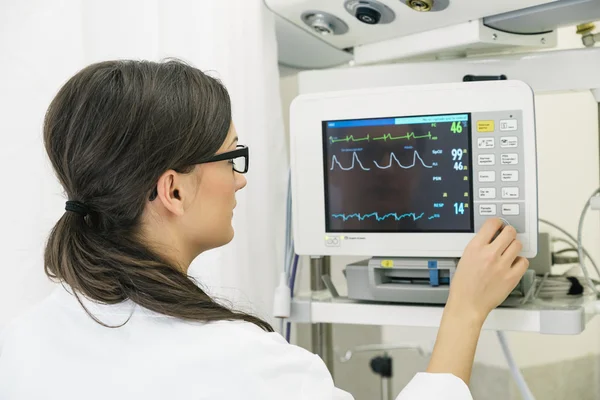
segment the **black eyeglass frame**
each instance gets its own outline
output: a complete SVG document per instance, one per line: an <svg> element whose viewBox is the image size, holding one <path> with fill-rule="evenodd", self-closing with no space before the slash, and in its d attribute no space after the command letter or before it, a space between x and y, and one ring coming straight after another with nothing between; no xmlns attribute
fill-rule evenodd
<svg viewBox="0 0 600 400"><path fill-rule="evenodd" d="M205 160L193 164L198 165L208 163L235 159L241 157L245 158L244 170L240 171L235 168L235 164L233 163L232 167L234 171L238 173L243 174L247 173L249 166L249 151L248 146L242 145L237 145L235 150L233 150L215 155ZM158 194L156 186L150 196L149 200L152 201L157 198Z"/></svg>

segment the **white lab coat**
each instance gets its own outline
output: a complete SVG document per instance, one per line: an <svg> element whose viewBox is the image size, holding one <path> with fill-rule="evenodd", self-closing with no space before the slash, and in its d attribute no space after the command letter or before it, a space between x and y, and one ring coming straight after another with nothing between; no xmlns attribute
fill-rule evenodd
<svg viewBox="0 0 600 400"><path fill-rule="evenodd" d="M207 324L188 322L155 313L127 301L117 305L102 305L83 299L85 305L99 320L109 325L120 325L132 316L124 326L114 329L103 327L88 316L71 293L59 286L52 295L9 325L0 338L0 400L96 400L237 399L260 400L352 400L351 395L335 387L329 372L320 358L302 348L287 344L280 334L265 332L252 324L241 322L223 322ZM418 374L396 399L401 400L471 400L470 392L462 380L448 374Z"/></svg>

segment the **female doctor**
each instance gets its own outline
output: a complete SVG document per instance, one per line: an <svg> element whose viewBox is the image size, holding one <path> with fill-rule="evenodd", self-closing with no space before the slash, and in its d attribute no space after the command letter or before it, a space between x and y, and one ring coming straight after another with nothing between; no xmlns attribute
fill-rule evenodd
<svg viewBox="0 0 600 400"><path fill-rule="evenodd" d="M88 66L66 82L50 105L44 122L44 141L48 156L69 199L65 212L51 232L45 252L45 272L60 283L52 295L10 324L2 336L0 355L0 400L163 399L343 400L353 397L336 388L322 360L301 348L288 344L262 319L228 308L212 299L186 274L190 263L201 253L232 241L232 212L236 205L235 192L245 187L249 149L239 143L232 121L230 99L222 83L181 62L108 61ZM471 399L468 384L478 337L487 314L508 296L528 267L527 260L517 256L522 248L514 230L491 218L465 249L456 272L427 373L418 374L398 396L400 400Z"/></svg>

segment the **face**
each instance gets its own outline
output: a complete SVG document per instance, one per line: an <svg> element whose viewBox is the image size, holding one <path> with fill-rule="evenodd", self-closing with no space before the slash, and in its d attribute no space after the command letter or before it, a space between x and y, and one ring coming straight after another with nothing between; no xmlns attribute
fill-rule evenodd
<svg viewBox="0 0 600 400"><path fill-rule="evenodd" d="M246 180L244 176L234 171L231 160L220 161L197 165L191 175L194 179L196 188L192 201L187 204L184 217L180 221L184 236L190 241L189 245L193 248L194 253L198 254L204 251L227 244L233 239L232 217L236 203L235 193L246 186ZM232 122L228 136L217 154L235 150L238 143L237 133Z"/></svg>

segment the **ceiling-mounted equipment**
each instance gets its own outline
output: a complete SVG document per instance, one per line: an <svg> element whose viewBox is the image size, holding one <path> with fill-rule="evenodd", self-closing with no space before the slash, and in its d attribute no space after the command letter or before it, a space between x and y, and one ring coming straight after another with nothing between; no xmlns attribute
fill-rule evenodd
<svg viewBox="0 0 600 400"><path fill-rule="evenodd" d="M374 0L347 0L344 4L345 9L360 22L368 25L389 24L395 20L395 14L393 10L381 2Z"/></svg>
<svg viewBox="0 0 600 400"><path fill-rule="evenodd" d="M346 23L339 18L331 14L321 11L306 11L302 16L302 20L316 32L322 35L340 35L348 32L348 27Z"/></svg>
<svg viewBox="0 0 600 400"><path fill-rule="evenodd" d="M275 14L280 64L302 69L325 68L343 64L353 61L357 65L375 63L386 63L409 59L416 60L455 57L485 53L510 51L516 49L550 48L556 46L556 31L558 27L592 21L600 19L600 0L513 0L491 1L469 0L264 0L266 4Z"/></svg>

